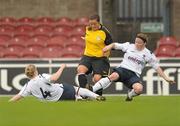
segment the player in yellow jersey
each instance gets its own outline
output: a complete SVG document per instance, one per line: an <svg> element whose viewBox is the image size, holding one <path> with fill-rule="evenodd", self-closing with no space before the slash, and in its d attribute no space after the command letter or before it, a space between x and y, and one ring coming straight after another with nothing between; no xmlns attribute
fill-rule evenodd
<svg viewBox="0 0 180 126"><path fill-rule="evenodd" d="M100 19L98 15L91 15L89 19L89 26L86 27L86 33L84 38L86 44L84 54L81 59L79 65L77 69L77 71L79 86L85 88L83 87L87 87L87 74L92 73L93 75L93 82L97 82L98 81L103 77L104 77L108 76L109 72L110 66L108 58L110 54L110 52L107 52L105 55L102 50L106 45L107 45L111 44L113 41L111 36L109 32L106 27L101 24L100 23ZM102 91L98 91L100 92L95 92L97 93L101 95L102 95Z"/></svg>

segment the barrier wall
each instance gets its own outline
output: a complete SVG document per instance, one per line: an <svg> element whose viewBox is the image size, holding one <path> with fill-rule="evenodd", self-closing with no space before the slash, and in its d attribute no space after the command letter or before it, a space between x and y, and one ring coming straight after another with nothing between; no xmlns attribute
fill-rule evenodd
<svg viewBox="0 0 180 126"><path fill-rule="evenodd" d="M9 95L17 93L28 80L24 74L24 68L29 64L34 64L38 67L39 73L52 73L56 71L62 62L67 64L67 68L64 70L63 74L58 81L59 83L64 82L76 85L77 80L76 73L76 69L78 65L79 61L79 59L64 59L58 60L60 59L55 60L44 59L40 59L36 60L0 60L0 95ZM167 75L172 79L173 79L178 83L175 85L168 85L167 82L158 76L154 69L153 69L149 66L146 67L143 72L141 77L144 87L143 93L147 95L165 95L176 94L180 94L180 59L160 59L160 64L164 70ZM122 85L122 83L117 82L119 83L114 83L108 88L103 92L106 94L126 94L127 88ZM121 60L121 59L112 58L111 60L110 58L111 66L111 72L114 67L118 66ZM92 83L90 77L91 79L91 75L88 76L89 83Z"/></svg>

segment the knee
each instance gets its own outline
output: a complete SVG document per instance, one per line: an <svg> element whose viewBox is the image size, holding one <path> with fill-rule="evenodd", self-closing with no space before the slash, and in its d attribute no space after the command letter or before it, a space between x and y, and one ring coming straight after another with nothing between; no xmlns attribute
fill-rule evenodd
<svg viewBox="0 0 180 126"><path fill-rule="evenodd" d="M143 88L142 84L134 84L133 87L134 91L138 94L141 94L143 90Z"/></svg>
<svg viewBox="0 0 180 126"><path fill-rule="evenodd" d="M115 72L114 72L109 76L108 77L111 81L115 81L119 78L119 74Z"/></svg>
<svg viewBox="0 0 180 126"><path fill-rule="evenodd" d="M85 74L88 70L88 68L82 65L79 65L77 68L77 72L78 74L83 73Z"/></svg>
<svg viewBox="0 0 180 126"><path fill-rule="evenodd" d="M102 77L101 75L94 75L93 79L93 83L94 81L95 83L99 81Z"/></svg>

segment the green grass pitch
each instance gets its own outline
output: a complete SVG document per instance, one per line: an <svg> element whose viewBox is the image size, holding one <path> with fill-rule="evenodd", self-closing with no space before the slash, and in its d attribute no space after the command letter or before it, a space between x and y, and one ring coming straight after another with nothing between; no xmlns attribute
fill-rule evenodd
<svg viewBox="0 0 180 126"><path fill-rule="evenodd" d="M0 97L0 126L180 126L180 96L141 96L137 97L131 102L124 102L125 96L108 96L106 102L90 101L80 101L76 102L70 101L53 103L41 102L31 97L22 100L22 101L15 103L7 103L9 97Z"/></svg>

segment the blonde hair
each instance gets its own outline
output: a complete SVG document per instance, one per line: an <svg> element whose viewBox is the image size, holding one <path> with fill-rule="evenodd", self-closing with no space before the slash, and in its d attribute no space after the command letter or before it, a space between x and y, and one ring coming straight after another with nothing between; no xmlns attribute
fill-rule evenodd
<svg viewBox="0 0 180 126"><path fill-rule="evenodd" d="M32 64L28 65L25 69L25 73L27 77L32 78L35 74L35 73L37 70L36 66Z"/></svg>
<svg viewBox="0 0 180 126"><path fill-rule="evenodd" d="M146 34L142 33L138 33L136 37L141 39L145 42L143 43L147 43L148 40L148 36Z"/></svg>

